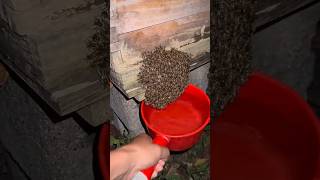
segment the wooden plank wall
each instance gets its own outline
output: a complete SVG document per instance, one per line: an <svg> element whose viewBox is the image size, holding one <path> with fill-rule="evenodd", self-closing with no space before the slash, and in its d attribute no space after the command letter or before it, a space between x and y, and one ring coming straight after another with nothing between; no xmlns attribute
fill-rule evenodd
<svg viewBox="0 0 320 180"><path fill-rule="evenodd" d="M111 78L115 85L121 90L130 98L135 97L139 100L143 99L143 91L137 82L137 75L139 71L141 56L141 52L152 49L159 45L169 48L174 47L191 54L194 59L195 63L204 56L209 54L210 48L210 0L192 0L188 1L182 0L133 0L129 1L115 0L111 1L110 29L111 69Z"/></svg>
<svg viewBox="0 0 320 180"><path fill-rule="evenodd" d="M93 26L95 18L100 15L105 2L98 0L58 0L54 1L46 0L41 1L37 0L0 0L1 9L2 9L0 24L1 29L0 40L0 52L9 58L2 60L10 67L31 87L54 109L60 114L64 115L84 107L107 96L107 90L103 88L98 79L98 75L93 68L90 68L86 58L88 51L86 45L87 42L94 32Z"/></svg>

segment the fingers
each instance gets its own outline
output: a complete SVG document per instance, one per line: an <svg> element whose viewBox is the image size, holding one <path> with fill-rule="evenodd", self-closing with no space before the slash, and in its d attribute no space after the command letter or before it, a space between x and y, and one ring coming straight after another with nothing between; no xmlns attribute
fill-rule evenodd
<svg viewBox="0 0 320 180"><path fill-rule="evenodd" d="M159 162L155 168L155 172L157 172L157 173L162 171L163 169L164 164L161 164Z"/></svg>
<svg viewBox="0 0 320 180"><path fill-rule="evenodd" d="M161 160L160 160L156 166L154 171L152 175L152 178L154 178L158 176L158 173L162 171L165 164L165 161Z"/></svg>
<svg viewBox="0 0 320 180"><path fill-rule="evenodd" d="M158 175L159 174L155 171L154 171L151 177L151 179L153 179L157 177Z"/></svg>
<svg viewBox="0 0 320 180"><path fill-rule="evenodd" d="M163 166L165 165L165 161L163 160L159 160L158 165Z"/></svg>

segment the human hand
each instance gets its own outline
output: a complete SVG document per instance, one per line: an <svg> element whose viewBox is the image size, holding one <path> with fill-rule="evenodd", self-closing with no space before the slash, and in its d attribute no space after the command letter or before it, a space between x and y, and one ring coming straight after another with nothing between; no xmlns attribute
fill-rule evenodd
<svg viewBox="0 0 320 180"><path fill-rule="evenodd" d="M132 162L134 162L133 168L131 170L128 176L130 180L137 172L155 165L155 169L153 173L152 178L156 177L159 172L163 170L163 167L170 154L169 150L165 147L161 147L160 145L154 144L153 144L152 140L148 135L144 134L141 134L135 138L134 139L126 148L129 148L133 150L132 158L133 158Z"/></svg>
<svg viewBox="0 0 320 180"><path fill-rule="evenodd" d="M146 134L141 134L134 139L131 143L120 148L110 152L110 179L115 180L115 179L130 180L140 171L150 167L156 165L152 178L156 177L158 173L162 170L165 163L170 153L168 149L152 143L152 139Z"/></svg>

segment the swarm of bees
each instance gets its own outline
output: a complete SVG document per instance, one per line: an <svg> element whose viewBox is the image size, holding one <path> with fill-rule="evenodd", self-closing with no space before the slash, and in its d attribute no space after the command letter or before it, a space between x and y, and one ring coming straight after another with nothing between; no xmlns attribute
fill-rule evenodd
<svg viewBox="0 0 320 180"><path fill-rule="evenodd" d="M89 51L89 54L87 55L87 59L90 65L96 69L99 76L99 79L104 87L108 87L109 71L110 71L109 60L110 62L109 53L110 49L109 48L109 31L108 33L109 27L106 25L108 24L109 10L108 8L104 8L101 13L100 16L96 17L94 24L95 33L91 36L87 43L87 47Z"/></svg>
<svg viewBox="0 0 320 180"><path fill-rule="evenodd" d="M142 54L142 65L139 72L138 77L139 82L145 90L145 103L154 107L154 108L161 109L165 108L168 104L176 100L183 92L185 88L188 84L189 74L189 65L191 61L191 56L187 53L178 50L174 48L167 50L164 47L160 46L151 51L147 51Z"/></svg>
<svg viewBox="0 0 320 180"><path fill-rule="evenodd" d="M211 115L215 114L217 117L221 113L228 103L230 103L236 95L239 88L247 79L252 70L251 63L252 58L251 55L251 39L253 32L254 10L255 4L255 0L228 0L224 1L214 1L213 7L215 8L211 12L211 36L211 58L210 71L208 75L209 83L207 91L213 103L211 103L212 107L211 110L215 113L211 113Z"/></svg>

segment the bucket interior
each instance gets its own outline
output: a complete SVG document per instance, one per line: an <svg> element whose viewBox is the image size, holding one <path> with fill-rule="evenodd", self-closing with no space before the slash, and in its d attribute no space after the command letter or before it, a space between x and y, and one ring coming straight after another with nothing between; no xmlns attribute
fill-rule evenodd
<svg viewBox="0 0 320 180"><path fill-rule="evenodd" d="M319 124L318 120L305 102L297 95L293 91L279 83L261 74L255 74L250 77L248 82L241 88L238 96L233 103L229 105L217 120L213 127L213 148L212 152L213 164L213 173L216 180L277 180L314 180L319 172L319 163L320 143Z"/></svg>
<svg viewBox="0 0 320 180"><path fill-rule="evenodd" d="M209 99L205 93L200 89L190 84L185 90L181 96L175 101L167 106L165 109L159 110L151 107L142 102L141 106L141 110L142 118L148 128L158 133L169 137L186 136L200 131L209 122L210 108Z"/></svg>

